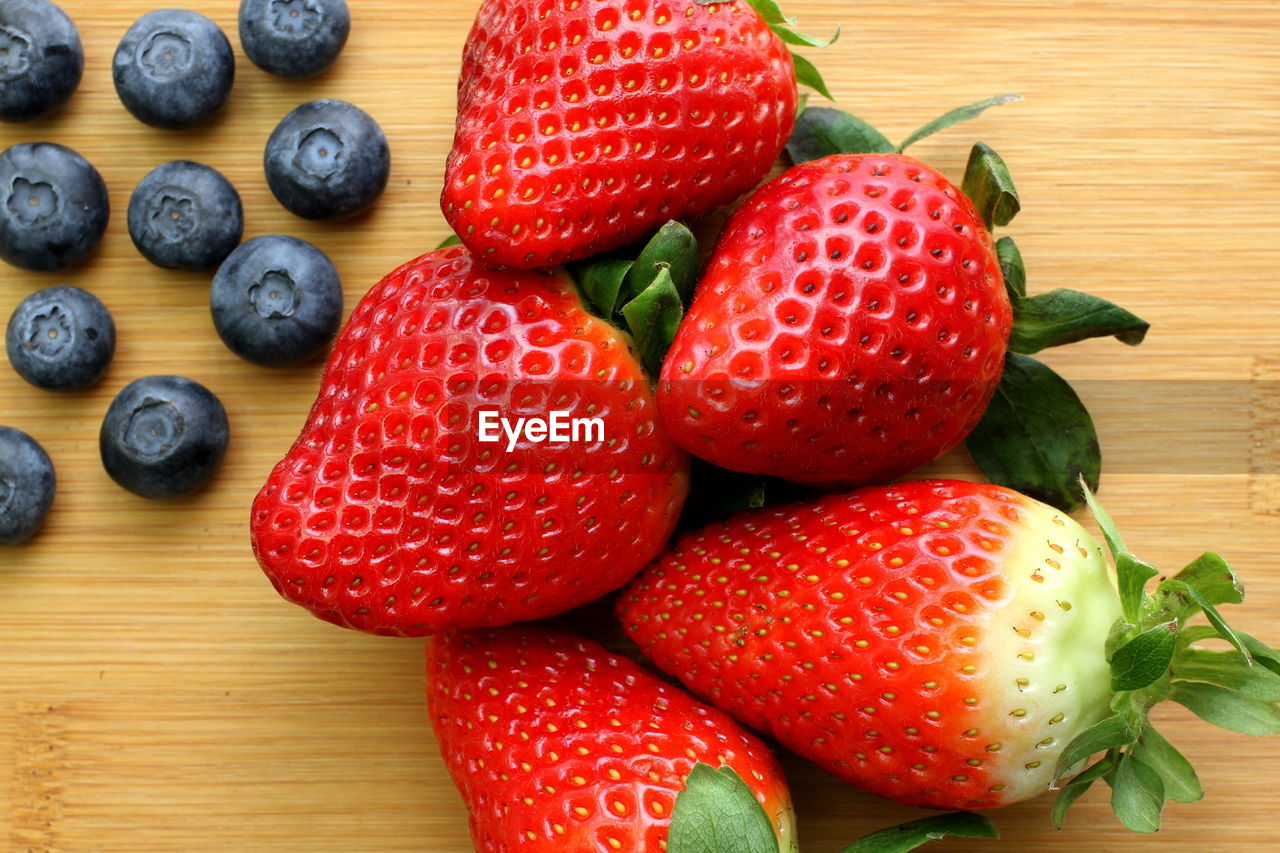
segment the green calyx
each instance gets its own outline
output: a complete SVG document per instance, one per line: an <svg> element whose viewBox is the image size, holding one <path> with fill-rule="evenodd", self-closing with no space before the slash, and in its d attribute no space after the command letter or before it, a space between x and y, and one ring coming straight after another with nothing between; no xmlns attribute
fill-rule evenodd
<svg viewBox="0 0 1280 853"><path fill-rule="evenodd" d="M973 812L958 811L936 815L912 821L875 832L861 838L844 849L841 853L905 853L929 842L947 837L982 838L998 838L999 834L995 826L988 818Z"/></svg>
<svg viewBox="0 0 1280 853"><path fill-rule="evenodd" d="M786 44L793 47L800 46L821 48L826 47L838 40L840 33L839 27L829 39L820 39L801 33L798 29L798 19L784 14L777 0L745 0L746 4L756 11L775 34ZM791 50L797 84L812 88L829 100L834 100L816 66L808 59ZM722 5L727 0L694 0L699 5Z"/></svg>
<svg viewBox="0 0 1280 853"><path fill-rule="evenodd" d="M1159 572L1129 552L1112 520L1085 485L1081 490L1100 527L1115 563L1123 616L1112 629L1107 645L1113 692L1110 715L1077 736L1059 755L1054 784L1062 782L1051 813L1055 826L1061 828L1071 804L1100 779L1112 787L1112 808L1125 827L1138 832L1156 832L1165 801L1195 802L1204 796L1192 765L1150 725L1149 710L1161 701L1174 700L1211 724L1248 735L1280 734L1280 652L1229 626L1217 607L1243 602L1243 585L1228 563L1217 554L1206 553L1148 592L1147 584ZM1215 640L1225 643L1230 648L1214 651L1196 644ZM1081 771L1076 768L1099 752L1104 755ZM1190 620L1202 614L1209 624L1189 625Z"/></svg>
<svg viewBox="0 0 1280 853"><path fill-rule="evenodd" d="M639 251L610 253L571 264L568 269L590 309L599 316L630 333L646 369L654 378L659 374L663 359L675 336L697 279L699 262L697 240L688 228L679 222L672 221L664 225Z"/></svg>
<svg viewBox="0 0 1280 853"><path fill-rule="evenodd" d="M793 853L779 850L778 834L771 820L751 789L733 769L726 766L717 769L703 763L697 763L686 778L686 787L677 797L672 816L667 848L670 853Z"/></svg>

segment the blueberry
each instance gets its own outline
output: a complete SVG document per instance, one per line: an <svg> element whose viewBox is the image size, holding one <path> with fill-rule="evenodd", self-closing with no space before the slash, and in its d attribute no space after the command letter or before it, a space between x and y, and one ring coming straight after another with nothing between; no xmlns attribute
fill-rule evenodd
<svg viewBox="0 0 1280 853"><path fill-rule="evenodd" d="M308 360L320 352L334 337L340 324L343 308L343 294L338 272L327 256L312 244L284 235L267 235L246 242L229 256L213 279L210 302L214 325L227 347L246 360L268 367L292 366Z"/></svg>
<svg viewBox="0 0 1280 853"><path fill-rule="evenodd" d="M113 77L118 95L128 110L143 123L165 129L182 129L198 124L213 115L226 101L234 80L234 58L229 41L215 23L199 13L177 9L165 9L147 13L131 26L118 45L113 62Z"/></svg>
<svg viewBox="0 0 1280 853"><path fill-rule="evenodd" d="M239 30L242 47L250 60L265 71L285 78L308 78L320 74L336 60L348 38L351 21L346 0L242 0L239 12Z"/></svg>
<svg viewBox="0 0 1280 853"><path fill-rule="evenodd" d="M233 186L218 170L191 161L174 161L157 167L140 182L132 195L128 212L129 231L135 245L144 257L157 266L196 272L210 270L222 262L239 243L243 232L243 211L241 199Z"/></svg>
<svg viewBox="0 0 1280 853"><path fill-rule="evenodd" d="M374 204L386 187L390 169L390 152L386 138L378 124L363 110L347 102L334 100L318 100L301 105L285 116L270 137L266 149L264 163L268 185L281 204L300 217L316 220L337 220L355 216Z"/></svg>
<svg viewBox="0 0 1280 853"><path fill-rule="evenodd" d="M11 122L27 121L49 114L65 103L77 87L83 74L84 54L78 31L71 19L57 6L48 0L4 0L0 5L0 120Z"/></svg>
<svg viewBox="0 0 1280 853"><path fill-rule="evenodd" d="M109 200L106 186L98 172L82 157L72 150L53 143L19 143L0 154L0 258L17 267L37 271L54 271L73 265L86 257L100 242L109 220Z"/></svg>
<svg viewBox="0 0 1280 853"><path fill-rule="evenodd" d="M100 430L100 452L105 471L123 488L145 498L159 499L180 496L199 489L213 477L226 452L229 436L229 426L225 410L217 397L205 387L189 379L177 376L160 375L141 378L127 385L110 405Z"/></svg>
<svg viewBox="0 0 1280 853"><path fill-rule="evenodd" d="M28 435L14 428L0 426L0 546L17 544L31 537L43 523L49 512L56 490L56 475L50 459L39 443Z"/></svg>
<svg viewBox="0 0 1280 853"><path fill-rule="evenodd" d="M30 384L49 391L75 391L93 386L101 379L114 354L116 337L114 321L103 303L90 293L74 286L54 286L36 292L22 301L11 316L6 330L6 348L9 360L16 372Z"/></svg>

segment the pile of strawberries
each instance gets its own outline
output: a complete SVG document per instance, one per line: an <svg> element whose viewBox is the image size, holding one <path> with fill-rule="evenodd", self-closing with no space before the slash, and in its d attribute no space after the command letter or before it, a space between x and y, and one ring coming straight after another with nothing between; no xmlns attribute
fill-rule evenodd
<svg viewBox="0 0 1280 853"><path fill-rule="evenodd" d="M335 346L307 425L253 503L254 552L280 594L334 624L387 636L429 636L427 698L441 750L470 810L477 851L772 853L797 849L788 792L774 757L743 723L862 789L908 804L955 810L858 841L849 850L905 850L943 834L994 835L989 821L971 813L1058 789L1053 821L1097 779L1112 786L1117 817L1135 831L1155 831L1164 802L1202 796L1191 765L1149 725L1148 709L1169 697L1215 724L1253 735L1280 732L1280 653L1226 625L1217 606L1242 600L1240 581L1222 558L1208 553L1148 592L1155 570L1131 554L1092 497L1101 465L1092 421L1069 386L1029 354L1095 335L1141 343L1147 324L1112 303L1065 289L1030 297L1017 245L991 236L1021 205L1004 162L979 142L959 187L903 149L1008 97L953 110L896 145L854 115L803 105L796 82L827 92L814 67L788 46L814 45L771 0L484 0L464 50L455 143L447 163L442 208L459 241L396 269L363 298ZM709 705L588 639L516 624L564 613L623 587L617 614L640 651ZM741 203L705 262L685 225L754 189L785 149L794 166ZM888 483L966 441L991 484L939 481ZM597 429L564 441L532 425L553 413ZM1066 513L1089 500L1114 559ZM516 425L509 442L483 439L484 417Z"/></svg>

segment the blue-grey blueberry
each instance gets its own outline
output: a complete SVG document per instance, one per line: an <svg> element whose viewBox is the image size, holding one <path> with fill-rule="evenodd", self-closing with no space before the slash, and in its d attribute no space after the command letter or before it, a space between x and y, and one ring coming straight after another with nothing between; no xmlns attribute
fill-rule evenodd
<svg viewBox="0 0 1280 853"><path fill-rule="evenodd" d="M335 266L323 252L307 242L284 235L267 235L248 241L234 251L220 267L213 280L210 301L214 326L229 349L244 359L263 366L280 367L303 363L321 352L334 337L341 323L343 304L342 284Z"/></svg>
<svg viewBox="0 0 1280 853"><path fill-rule="evenodd" d="M116 334L113 318L103 303L89 292L73 286L59 285L37 291L21 301L8 321L5 338L7 356L15 371L29 383L45 390L62 392L80 390L93 386L102 378L115 352Z"/></svg>
<svg viewBox="0 0 1280 853"><path fill-rule="evenodd" d="M229 425L225 409L217 397L201 384L181 376L159 375L141 378L127 385L110 405L100 429L100 453L105 470L120 486L144 498L159 499L175 497L195 491L210 481L224 458L229 438Z"/></svg>
<svg viewBox="0 0 1280 853"><path fill-rule="evenodd" d="M27 121L47 115L65 103L76 89L83 75L84 53L77 28L68 16L50 0L3 0L0 4L0 120L11 122Z"/></svg>
<svg viewBox="0 0 1280 853"><path fill-rule="evenodd" d="M351 18L346 0L242 0L239 11L239 33L243 50L253 63L267 72L281 77L301 79L316 76L332 65L344 47L350 31Z"/></svg>
<svg viewBox="0 0 1280 853"><path fill-rule="evenodd" d="M36 271L54 271L70 266L84 259L99 243L107 226L110 206L106 185L97 170L76 152L53 142L19 143L0 154L0 258L19 268Z"/></svg>
<svg viewBox="0 0 1280 853"><path fill-rule="evenodd" d="M353 104L337 100L317 100L300 105L283 118L270 137L265 150L264 167L269 186L282 205L298 216L314 220L338 220L355 216L373 205L386 187L390 170L390 151L384 132L369 114Z"/></svg>
<svg viewBox="0 0 1280 853"><path fill-rule="evenodd" d="M56 476L51 460L40 444L28 435L14 428L0 426L0 546L17 544L31 537L43 523L50 510L56 490Z"/></svg>
<svg viewBox="0 0 1280 853"><path fill-rule="evenodd" d="M118 45L113 62L113 77L117 93L128 110L143 123L163 129L181 129L193 126L211 117L227 100L234 78L234 56L228 39L212 20L196 12L178 9L162 9L145 14L131 26Z"/></svg>
<svg viewBox="0 0 1280 853"><path fill-rule="evenodd" d="M139 252L152 263L160 267L197 272L213 269L224 260L239 243L243 233L244 215L240 197L232 184L218 171L208 166L190 161L173 161L157 167L138 184L131 198L128 213L128 227L132 239Z"/></svg>

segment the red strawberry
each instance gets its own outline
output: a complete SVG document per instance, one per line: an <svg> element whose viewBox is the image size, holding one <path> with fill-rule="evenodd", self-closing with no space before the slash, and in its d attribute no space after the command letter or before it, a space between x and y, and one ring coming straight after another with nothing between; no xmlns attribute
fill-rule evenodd
<svg viewBox="0 0 1280 853"><path fill-rule="evenodd" d="M661 853L668 850L668 836L677 799L696 763L729 767L745 781L771 821L783 853L794 852L795 835L788 791L778 766L766 747L720 712L697 703L685 693L654 678L630 660L611 655L598 644L563 635L515 628L495 631L472 631L434 638L427 649L428 707L443 756L471 814L472 835L477 853L561 851Z"/></svg>
<svg viewBox="0 0 1280 853"><path fill-rule="evenodd" d="M766 174L793 130L797 101L795 73L787 46L746 0L707 4L696 0L541 0L484 0L467 41L460 78L457 131L447 165L442 205L446 219L465 244L487 261L522 268L544 266L592 255L636 240L668 220L701 215L749 190Z"/></svg>
<svg viewBox="0 0 1280 853"><path fill-rule="evenodd" d="M318 398L297 442L274 470L253 505L251 526L255 554L280 594L334 623L379 634L423 635L451 628L502 624L546 616L585 603L622 584L659 552L676 521L688 487L687 460L658 423L651 388L623 334L584 310L576 289L563 272L515 273L483 270L461 246L425 255L390 274L360 302L332 352ZM551 443L527 431L510 453L505 435L499 443L481 443L478 432L481 412L546 419L551 411L603 421L604 438Z"/></svg>
<svg viewBox="0 0 1280 853"><path fill-rule="evenodd" d="M934 459L959 443L980 419L1000 379L1011 326L1011 309L989 233L971 202L940 173L906 155L836 155L797 166L755 193L735 214L722 235L664 365L658 393L660 412L676 440L687 450L722 467L814 484L843 485L885 481Z"/></svg>
<svg viewBox="0 0 1280 853"><path fill-rule="evenodd" d="M1034 797L1097 751L1107 756L1064 787L1053 815L1058 824L1070 803L1099 777L1116 788L1117 813L1129 828L1154 832L1165 797L1189 802L1203 795L1190 765L1148 724L1147 709L1165 697L1180 702L1214 724L1250 734L1280 733L1280 653L1228 627L1213 605L1240 602L1243 588L1223 559L1208 553L1146 596L1142 586L1157 572L1128 553L1100 507L1094 510L1117 559L1119 589L1097 543L1078 523L1059 511L1003 487L933 480L869 488L803 505L748 514L685 536L629 589L619 605L624 628L646 654L700 695L847 781L905 804L978 810ZM1189 645L1209 637L1227 639L1238 650L1212 653ZM1185 620L1203 610L1213 627L1184 627Z"/></svg>

